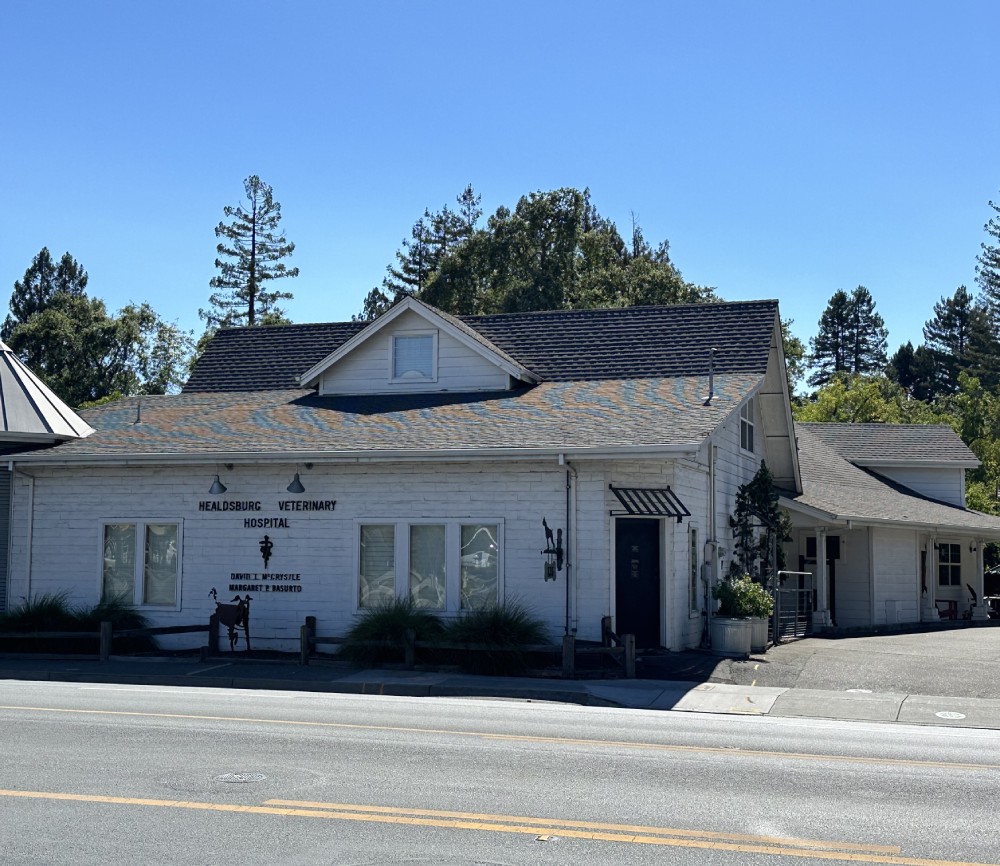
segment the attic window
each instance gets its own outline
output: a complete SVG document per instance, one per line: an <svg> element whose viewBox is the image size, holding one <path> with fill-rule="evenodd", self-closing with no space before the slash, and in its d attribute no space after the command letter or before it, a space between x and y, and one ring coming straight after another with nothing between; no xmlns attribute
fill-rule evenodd
<svg viewBox="0 0 1000 866"><path fill-rule="evenodd" d="M392 380L400 382L413 381L435 381L436 333L422 333L418 334L401 334L392 336Z"/></svg>
<svg viewBox="0 0 1000 866"><path fill-rule="evenodd" d="M740 444L742 449L751 453L755 451L754 442L755 427L754 422L754 399L750 397L740 410Z"/></svg>

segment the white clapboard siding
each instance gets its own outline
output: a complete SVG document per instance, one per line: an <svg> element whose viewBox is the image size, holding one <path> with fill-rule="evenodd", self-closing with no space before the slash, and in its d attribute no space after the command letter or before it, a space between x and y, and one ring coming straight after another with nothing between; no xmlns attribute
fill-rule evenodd
<svg viewBox="0 0 1000 866"><path fill-rule="evenodd" d="M937 468L879 467L873 465L872 470L890 479L908 487L924 496L961 507L965 505L964 469Z"/></svg>
<svg viewBox="0 0 1000 866"><path fill-rule="evenodd" d="M908 530L892 530L879 528L873 530L873 569L875 592L875 599L873 625L918 622L920 618L919 603L920 586L917 534Z"/></svg>
<svg viewBox="0 0 1000 866"><path fill-rule="evenodd" d="M376 332L366 341L342 358L323 374L320 387L320 394L337 395L403 393L423 393L445 391L458 392L507 389L509 382L509 375L481 352L468 347L443 331L433 328L426 319L412 312L406 312L388 326ZM391 382L391 348L393 335L409 333L429 333L437 331L437 381Z"/></svg>
<svg viewBox="0 0 1000 866"><path fill-rule="evenodd" d="M871 558L869 554L869 529L857 529L852 531L841 531L837 533L840 537L840 559L835 562L835 607L834 612L837 627L857 627L871 624Z"/></svg>

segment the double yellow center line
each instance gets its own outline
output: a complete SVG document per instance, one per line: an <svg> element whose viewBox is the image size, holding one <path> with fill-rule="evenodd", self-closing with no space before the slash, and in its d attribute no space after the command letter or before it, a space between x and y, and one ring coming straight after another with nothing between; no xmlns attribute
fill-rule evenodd
<svg viewBox="0 0 1000 866"><path fill-rule="evenodd" d="M384 806L271 799L258 806L52 792L0 790L0 798L21 798L68 802L151 807L362 822L529 835L540 838L555 837L591 841L663 846L857 863L888 864L895 866L990 866L986 864L902 856L900 847L721 832L523 816L497 815L425 809L412 809Z"/></svg>

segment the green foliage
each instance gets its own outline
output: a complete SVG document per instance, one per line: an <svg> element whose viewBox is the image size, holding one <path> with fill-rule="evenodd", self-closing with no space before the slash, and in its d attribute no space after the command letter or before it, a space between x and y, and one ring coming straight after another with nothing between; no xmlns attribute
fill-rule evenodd
<svg viewBox="0 0 1000 866"><path fill-rule="evenodd" d="M889 379L899 385L908 397L922 401L932 400L938 392L938 360L931 349L923 345L914 350L912 343L908 342L901 346L888 362L886 373Z"/></svg>
<svg viewBox="0 0 1000 866"><path fill-rule="evenodd" d="M951 298L942 298L934 307L934 315L924 326L925 347L930 352L934 362L934 388L931 395L954 393L959 390L958 376L963 372L970 373L984 380L991 389L998 384L998 347L991 331L989 315L985 304L975 301L964 285L960 286Z"/></svg>
<svg viewBox="0 0 1000 866"><path fill-rule="evenodd" d="M26 599L0 616L0 631L21 632L48 631L74 631L78 625L78 619L75 611L68 602L68 593L64 592L46 593Z"/></svg>
<svg viewBox="0 0 1000 866"><path fill-rule="evenodd" d="M165 393L177 389L186 377L191 344L190 336L160 319L149 304L128 305L117 314L109 314L103 301L86 295L87 273L67 252L57 265L53 265L47 249L43 249L34 259L23 280L16 282L10 303L11 312L4 324L4 342L63 400L73 407L94 402L115 394Z"/></svg>
<svg viewBox="0 0 1000 866"><path fill-rule="evenodd" d="M713 587L713 596L720 603L717 615L727 617L769 617L773 611L773 598L761 584L754 582L748 574L735 574L727 577Z"/></svg>
<svg viewBox="0 0 1000 866"><path fill-rule="evenodd" d="M773 477L765 462L761 461L760 467L752 480L738 487L734 513L730 518L736 556L731 565L736 574L754 574L759 581L766 582L776 570L784 567L784 554L780 542L788 536L790 529L790 518L778 508L779 495L773 483Z"/></svg>
<svg viewBox="0 0 1000 866"><path fill-rule="evenodd" d="M1000 324L1000 243L983 242L980 253L977 257L977 280L989 309L995 330ZM990 201L989 206L996 214L984 226L984 231L995 241L1000 242L1000 204Z"/></svg>
<svg viewBox="0 0 1000 866"><path fill-rule="evenodd" d="M388 278L368 295L359 318L368 319L384 311L402 294L416 294L420 299L447 312L470 315L539 310L591 308L714 301L714 290L685 282L670 259L666 241L654 247L646 241L638 224L633 224L630 244L624 241L613 222L601 216L591 202L589 191L566 188L522 196L513 210L500 206L482 230L476 227L480 214L479 199L469 186L458 199L458 212L446 208L435 214L426 211L397 255L398 267L390 266Z"/></svg>
<svg viewBox="0 0 1000 866"><path fill-rule="evenodd" d="M223 239L217 246L218 259L214 262L220 273L209 282L214 291L209 300L212 309L198 311L209 328L279 324L288 323L283 310L277 306L279 301L292 299L291 293L268 289L266 284L277 279L299 276L299 268L288 268L282 260L292 255L296 246L277 229L281 218L281 205L273 200L273 189L254 174L243 181L247 205L224 206L224 216L232 222L221 221L215 229L216 236Z"/></svg>
<svg viewBox="0 0 1000 866"><path fill-rule="evenodd" d="M806 350L804 342L790 331L794 320L791 319L782 319L781 324L781 330L789 394L792 395L804 376L806 365Z"/></svg>
<svg viewBox="0 0 1000 866"><path fill-rule="evenodd" d="M17 327L25 324L35 316L47 309L57 294L85 297L88 274L67 251L57 265L53 263L48 247L44 247L33 259L21 280L15 282L9 305L10 311L0 331L0 338L9 343ZM41 368L46 357L46 347L39 342L26 347L21 359L34 370Z"/></svg>
<svg viewBox="0 0 1000 866"><path fill-rule="evenodd" d="M459 658L464 668L473 673L492 675L518 675L526 670L529 655L525 648L531 645L547 642L547 633L543 622L524 606L517 601L505 601L465 612L446 625L446 638L449 642L473 644L482 649L462 653Z"/></svg>
<svg viewBox="0 0 1000 866"><path fill-rule="evenodd" d="M78 623L83 629L92 628L97 629L103 621L111 622L115 630L122 629L141 629L150 627L148 618L137 610L133 605L122 599L106 599L89 608L80 608L75 610L74 614Z"/></svg>
<svg viewBox="0 0 1000 866"><path fill-rule="evenodd" d="M444 634L444 628L438 616L430 611L416 607L409 597L392 599L361 613L347 633L339 654L343 658L361 664L369 664L392 658L397 659L401 658L405 645L407 630L413 630L416 640L437 640ZM375 643L384 644L381 646L371 646Z"/></svg>
<svg viewBox="0 0 1000 866"><path fill-rule="evenodd" d="M951 423L953 419L946 411L923 401L912 399L901 386L884 375L870 376L839 374L804 401L792 407L795 421L806 422L876 423Z"/></svg>
<svg viewBox="0 0 1000 866"><path fill-rule="evenodd" d="M843 290L838 290L831 298L820 320L818 333L810 342L811 351L810 363L815 370L808 382L814 385L824 385L839 373L870 375L883 370L886 364L887 331L882 318L875 310L875 303L867 288L859 286L849 295Z"/></svg>
<svg viewBox="0 0 1000 866"><path fill-rule="evenodd" d="M0 614L0 632L30 633L35 632L99 632L101 622L111 622L114 630L148 628L148 619L123 599L102 601L92 607L73 607L68 601L67 592L40 594L23 601L5 614ZM92 653L97 651L99 641L95 639L71 639L41 642L37 639L14 640L5 638L2 643L5 649L21 652L49 652ZM138 652L154 650L157 646L151 637L115 638L113 649L118 652Z"/></svg>

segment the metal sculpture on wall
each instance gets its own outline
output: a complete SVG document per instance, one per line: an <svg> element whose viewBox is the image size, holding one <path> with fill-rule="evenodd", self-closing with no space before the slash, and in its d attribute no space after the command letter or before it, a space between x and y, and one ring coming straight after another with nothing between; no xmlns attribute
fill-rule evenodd
<svg viewBox="0 0 1000 866"><path fill-rule="evenodd" d="M274 545L266 533L263 538L259 543L260 550L264 564L264 570L267 571L269 560L271 557Z"/></svg>
<svg viewBox="0 0 1000 866"><path fill-rule="evenodd" d="M542 521L546 542L546 549L541 552L546 558L544 576L545 581L556 579L556 571L562 570L564 558L563 539L562 540L563 530L560 528L556 530L555 538L544 517Z"/></svg>
<svg viewBox="0 0 1000 866"><path fill-rule="evenodd" d="M249 619L249 607L252 597L248 594L242 598L237 594L232 601L237 603L223 604L218 601L216 588L212 587L209 594L216 602L216 612L219 622L226 627L230 645L230 650L234 651L239 639L238 629L243 628L246 644L246 651L250 652Z"/></svg>

